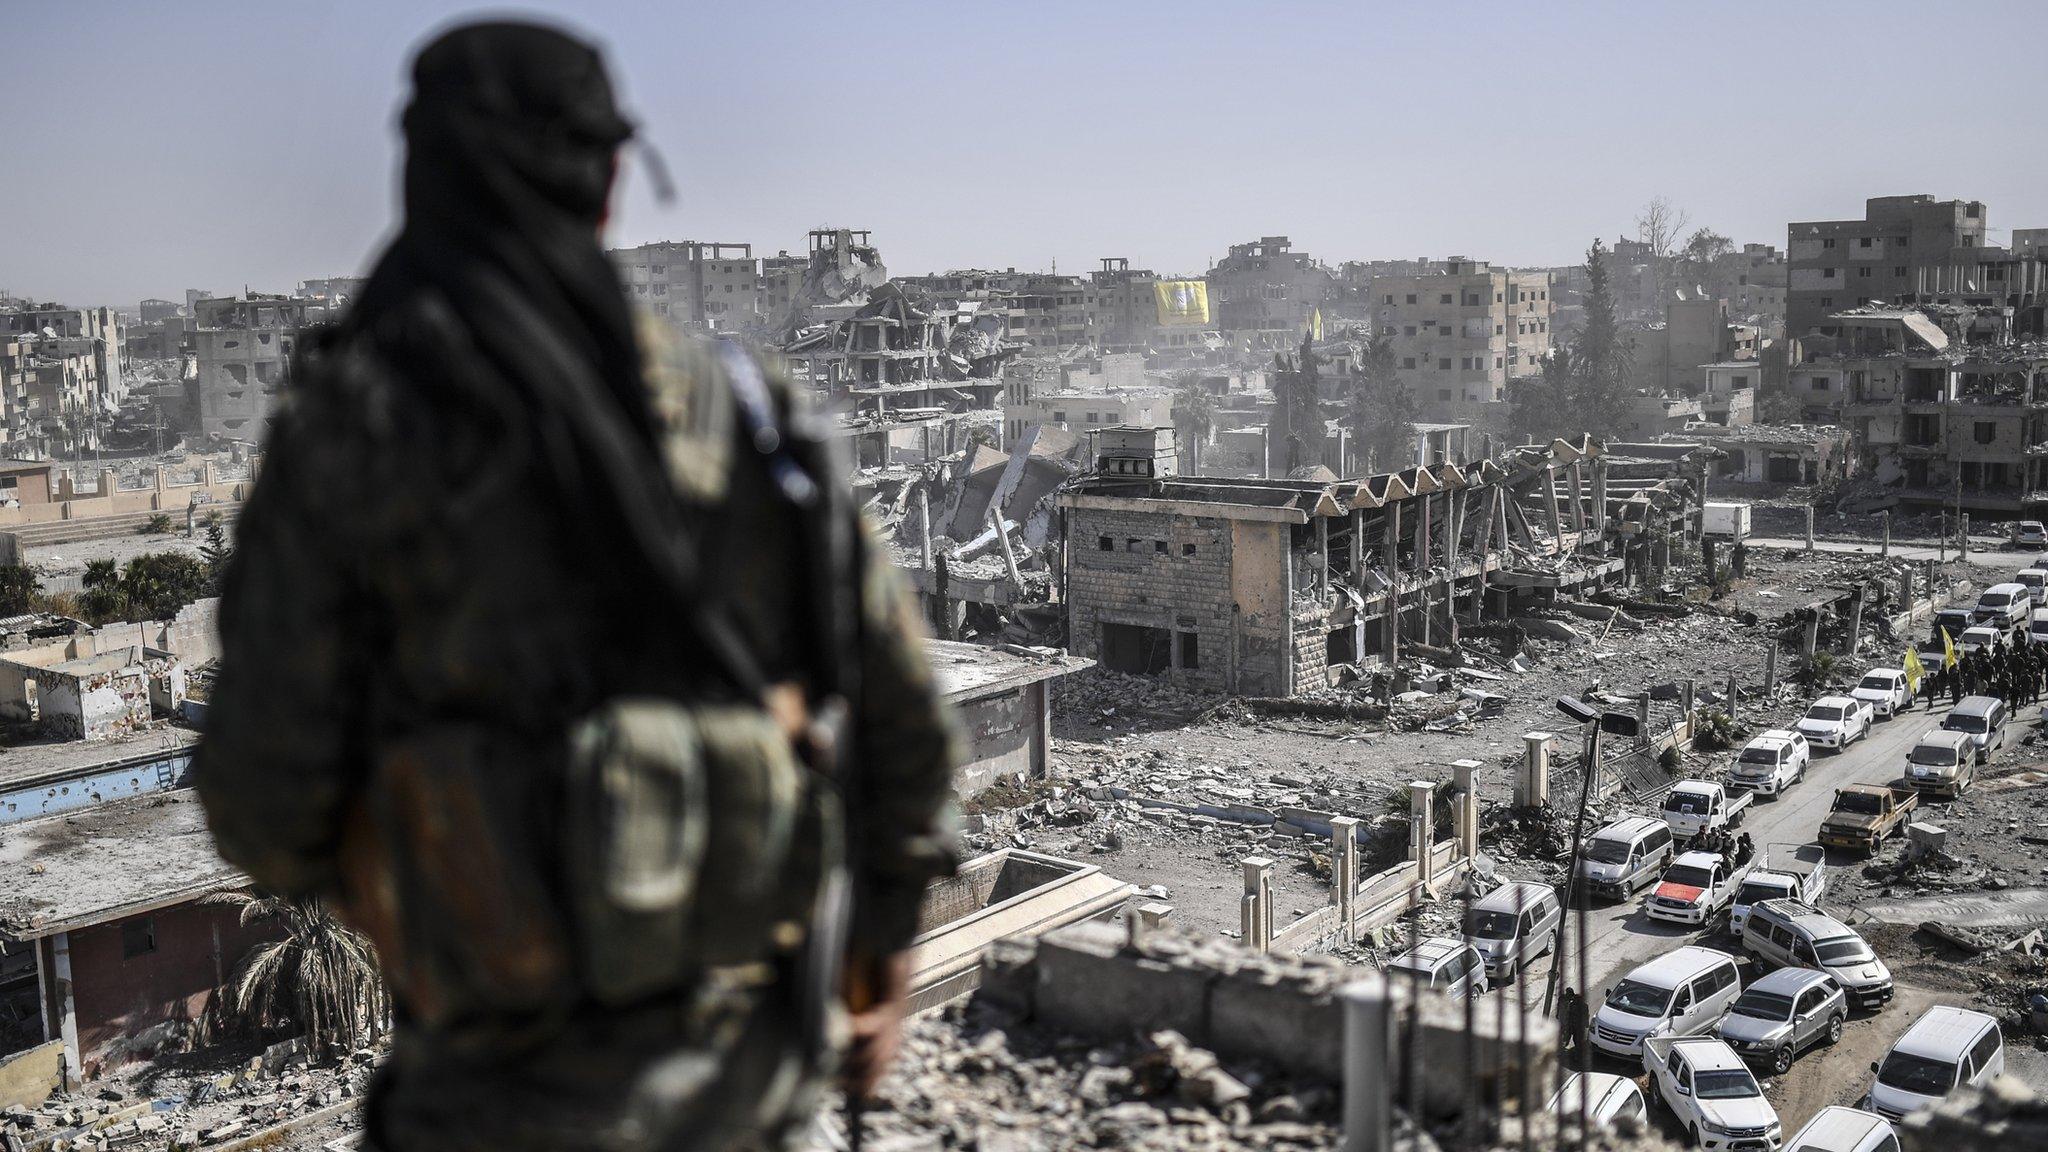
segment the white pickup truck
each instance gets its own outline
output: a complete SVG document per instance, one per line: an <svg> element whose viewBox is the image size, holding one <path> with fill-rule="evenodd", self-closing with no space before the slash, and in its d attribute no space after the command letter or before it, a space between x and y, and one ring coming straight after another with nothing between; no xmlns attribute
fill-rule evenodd
<svg viewBox="0 0 2048 1152"><path fill-rule="evenodd" d="M1708 1152L1773 1152L1782 1142L1782 1127L1774 1109L1766 1099L1754 1075L1726 1042L1714 1037L1655 1037L1644 1041L1642 1061L1651 1083L1650 1097L1668 1107L1693 1145Z"/></svg>
<svg viewBox="0 0 2048 1152"><path fill-rule="evenodd" d="M1850 694L1852 698L1870 705L1877 717L1887 720L1910 707L1912 698L1904 671L1896 668L1871 668L1862 678Z"/></svg>
<svg viewBox="0 0 2048 1152"><path fill-rule="evenodd" d="M1718 782L1690 780L1680 782L1667 795L1662 807L1662 815L1674 838L1681 843L1704 832L1739 825L1744 811L1754 799L1755 793L1746 791L1733 796Z"/></svg>
<svg viewBox="0 0 2048 1152"><path fill-rule="evenodd" d="M1730 775L1730 782L1761 794L1775 796L1804 778L1810 762L1810 750L1806 739L1797 732L1772 728L1751 739L1739 753Z"/></svg>
<svg viewBox="0 0 2048 1152"><path fill-rule="evenodd" d="M1646 901L1645 909L1652 918L1685 925L1700 926L1710 923L1722 912L1731 908L1735 896L1755 865L1754 861L1735 864L1719 853L1699 851L1682 854L1666 871Z"/></svg>
<svg viewBox="0 0 2048 1152"><path fill-rule="evenodd" d="M1760 857L1738 890L1730 909L1730 933L1739 937L1751 906L1770 899L1791 899L1810 906L1816 906L1827 885L1825 849L1817 843L1802 844L1774 843Z"/></svg>
<svg viewBox="0 0 2048 1152"><path fill-rule="evenodd" d="M1813 745L1840 751L1856 740L1868 735L1873 722L1874 710L1870 704L1848 696L1830 695L1816 699L1794 727Z"/></svg>

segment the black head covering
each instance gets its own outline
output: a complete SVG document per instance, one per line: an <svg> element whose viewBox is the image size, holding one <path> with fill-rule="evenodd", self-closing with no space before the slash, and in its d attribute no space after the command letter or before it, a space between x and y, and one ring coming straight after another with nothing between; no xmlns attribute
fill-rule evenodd
<svg viewBox="0 0 2048 1152"><path fill-rule="evenodd" d="M629 307L598 239L619 146L632 135L595 49L551 28L515 21L458 26L431 42L414 61L414 97L406 112L405 223L331 343L391 344L393 369L459 363L464 388L493 408L515 408L553 477L565 490L593 493L595 515L574 518L581 545L624 559L644 558L650 575L688 605L696 601L698 568L686 517L661 465ZM718 623L695 621L701 639L731 668L747 662ZM410 323L426 313L451 317L464 331L455 348L441 328ZM450 381L421 378L425 391L446 390Z"/></svg>

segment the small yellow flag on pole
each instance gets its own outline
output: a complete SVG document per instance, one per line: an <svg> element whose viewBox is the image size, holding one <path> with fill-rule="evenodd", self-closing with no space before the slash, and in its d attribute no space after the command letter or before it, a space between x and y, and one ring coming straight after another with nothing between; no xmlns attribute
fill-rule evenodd
<svg viewBox="0 0 2048 1152"><path fill-rule="evenodd" d="M1948 630L1944 627L1941 631L1944 649L1944 666L1952 669L1960 665L1952 638Z"/></svg>
<svg viewBox="0 0 2048 1152"><path fill-rule="evenodd" d="M1916 650L1909 646L1904 653L1903 668L1910 692L1917 695L1920 683L1925 673L1924 667Z"/></svg>

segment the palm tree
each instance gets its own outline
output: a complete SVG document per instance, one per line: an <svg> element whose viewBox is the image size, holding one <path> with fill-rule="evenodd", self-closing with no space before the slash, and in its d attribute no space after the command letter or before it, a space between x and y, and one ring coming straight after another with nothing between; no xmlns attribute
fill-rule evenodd
<svg viewBox="0 0 2048 1152"><path fill-rule="evenodd" d="M83 594L80 601L81 612L93 623L97 624L118 618L122 613L125 599L117 563L110 558L88 561L82 577Z"/></svg>
<svg viewBox="0 0 2048 1152"><path fill-rule="evenodd" d="M1200 475L1201 447L1213 430L1216 408L1214 396L1204 387L1200 373L1189 371L1181 374L1177 382L1177 391L1172 404L1172 416L1185 453L1186 473Z"/></svg>
<svg viewBox="0 0 2048 1152"><path fill-rule="evenodd" d="M384 1031L387 1011L375 950L365 936L340 922L319 898L292 900L245 891L209 895L205 902L237 906L243 927L268 919L280 922L282 937L256 946L241 960L223 996L226 1010L256 1028L299 1027L316 1050L353 1049Z"/></svg>

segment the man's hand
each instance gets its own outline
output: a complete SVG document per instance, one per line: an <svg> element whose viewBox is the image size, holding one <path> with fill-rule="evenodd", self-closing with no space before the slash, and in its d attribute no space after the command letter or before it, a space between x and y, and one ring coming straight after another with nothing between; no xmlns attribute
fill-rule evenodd
<svg viewBox="0 0 2048 1152"><path fill-rule="evenodd" d="M841 1068L842 1088L851 1096L863 1098L870 1096L893 1062L899 1045L909 967L909 953L905 951L879 958L856 956L849 958L844 979L844 998L850 1014L852 1037Z"/></svg>

